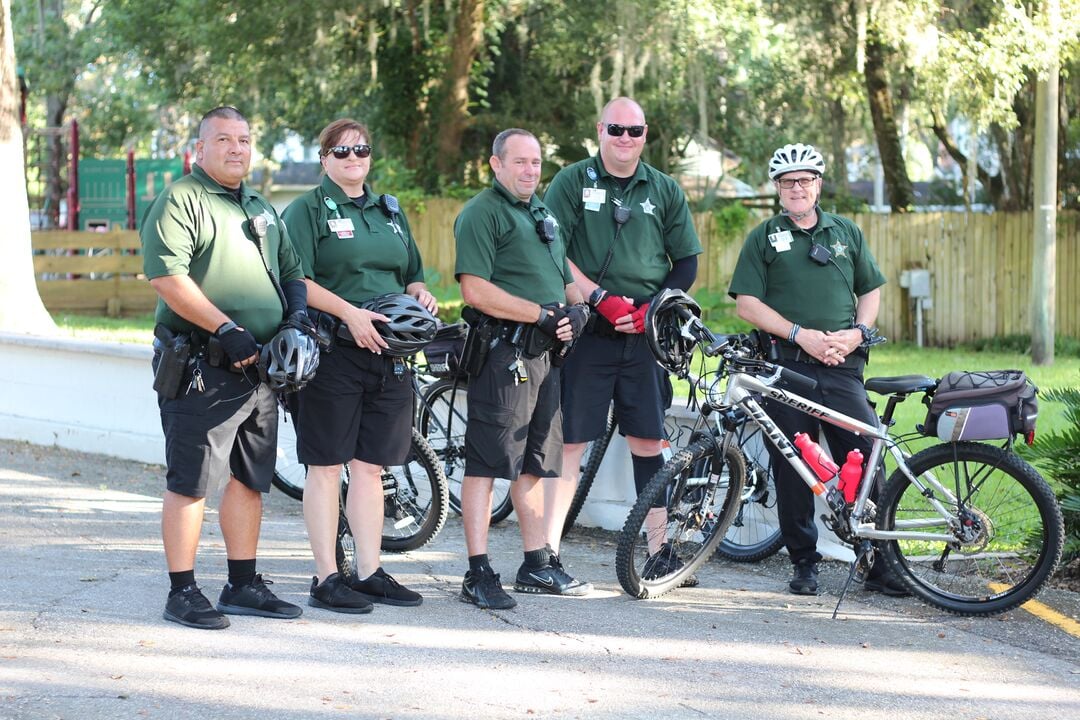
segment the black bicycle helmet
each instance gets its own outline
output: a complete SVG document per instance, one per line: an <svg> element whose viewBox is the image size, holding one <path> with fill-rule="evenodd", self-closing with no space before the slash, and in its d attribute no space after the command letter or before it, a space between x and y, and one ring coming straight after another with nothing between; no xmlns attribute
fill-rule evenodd
<svg viewBox="0 0 1080 720"><path fill-rule="evenodd" d="M648 344L658 364L668 372L682 377L688 373L691 356L696 345L695 341L682 335L681 330L688 313L700 318L701 309L697 302L683 291L678 289L663 289L651 302L645 316L644 331Z"/></svg>
<svg viewBox="0 0 1080 720"><path fill-rule="evenodd" d="M263 345L260 355L259 366L260 377L276 392L294 392L300 389L314 377L320 358L317 340L310 335L294 327L286 327L281 330L267 343Z"/></svg>
<svg viewBox="0 0 1080 720"><path fill-rule="evenodd" d="M437 329L437 322L433 315L413 297L405 294L386 294L374 298L363 303L361 308L387 316L390 322L374 321L373 326L389 346L383 351L388 355L398 357L408 357L422 350L434 339Z"/></svg>

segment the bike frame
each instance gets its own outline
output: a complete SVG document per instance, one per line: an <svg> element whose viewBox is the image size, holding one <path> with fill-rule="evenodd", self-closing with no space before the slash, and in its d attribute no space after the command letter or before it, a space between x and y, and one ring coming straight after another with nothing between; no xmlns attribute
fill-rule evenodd
<svg viewBox="0 0 1080 720"><path fill-rule="evenodd" d="M815 494L824 496L835 489L834 479L829 481L832 487L821 481L801 457L798 451L758 402L756 395L781 403L829 424L872 439L872 445L852 511L848 520L848 526L854 538L879 540L919 540L951 542L958 541L954 533L929 533L916 530L946 525L953 531L960 527L959 518L942 504L934 494L938 493L954 504L958 499L929 472L921 478L913 476L906 462L904 453L895 439L890 436L884 424L871 425L816 403L795 393L772 386L780 377L783 368L779 368L764 380L746 372L730 371L722 402L712 403L717 387L707 388L707 394L713 407L740 407L747 415L749 420L760 426L765 436ZM899 469L925 496L941 518L930 517L897 522L898 530L879 530L872 522L864 522L870 495L886 448ZM831 519L838 524L842 521L830 504Z"/></svg>

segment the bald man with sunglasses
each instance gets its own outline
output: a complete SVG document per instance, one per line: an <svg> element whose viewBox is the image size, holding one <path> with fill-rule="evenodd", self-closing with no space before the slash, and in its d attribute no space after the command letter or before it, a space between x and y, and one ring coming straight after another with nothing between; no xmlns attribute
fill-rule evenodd
<svg viewBox="0 0 1080 720"><path fill-rule="evenodd" d="M547 481L556 486L549 494L558 506L547 517L562 525L576 487L580 463L586 444L603 434L609 405L614 401L617 420L631 452L636 490L640 491L663 464L664 415L673 395L669 378L656 363L642 334L645 314L651 299L664 288L688 290L696 277L698 256L702 250L683 191L672 178L640 160L649 133L643 109L632 98L618 97L606 104L597 123L598 155L566 167L554 177L544 200L560 223L575 283L594 310L593 318L563 368L564 457L562 478ZM658 540L650 542L649 554L661 561L664 549ZM657 526L663 522L662 513L657 513ZM552 535L560 536L561 526Z"/></svg>

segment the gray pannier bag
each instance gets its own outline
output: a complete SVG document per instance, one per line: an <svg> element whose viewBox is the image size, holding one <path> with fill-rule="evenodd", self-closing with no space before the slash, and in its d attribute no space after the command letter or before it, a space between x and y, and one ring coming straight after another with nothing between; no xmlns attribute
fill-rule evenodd
<svg viewBox="0 0 1080 720"><path fill-rule="evenodd" d="M1008 439L1021 434L1029 445L1033 440L1038 413L1037 388L1021 370L972 371L953 371L941 378L932 398L923 431L926 435L935 435L943 441Z"/></svg>

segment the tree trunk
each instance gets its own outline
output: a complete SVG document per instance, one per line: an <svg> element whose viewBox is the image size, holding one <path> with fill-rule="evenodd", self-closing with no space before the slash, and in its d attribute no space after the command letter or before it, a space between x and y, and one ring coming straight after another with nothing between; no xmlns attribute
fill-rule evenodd
<svg viewBox="0 0 1080 720"><path fill-rule="evenodd" d="M884 49L874 37L866 42L866 56L864 76L876 140L892 212L907 212L914 203L914 196L903 155L885 66Z"/></svg>
<svg viewBox="0 0 1080 720"><path fill-rule="evenodd" d="M25 182L22 132L19 114L19 95L11 18L10 0L0 0L0 193L5 221L5 232L0 233L0 330L39 334L48 334L55 331L55 325L42 303L37 289L33 267L30 233L29 212Z"/></svg>
<svg viewBox="0 0 1080 720"><path fill-rule="evenodd" d="M468 90L472 66L483 38L484 26L484 0L462 0L457 9L452 36L449 45L452 49L443 85L442 101L438 116L439 120L436 130L438 139L438 154L436 158L436 167L441 176L452 178L460 177L462 168L461 155L462 141L469 117L468 109L469 99Z"/></svg>
<svg viewBox="0 0 1080 720"><path fill-rule="evenodd" d="M841 96L833 98L831 118L831 142L832 166L828 174L837 189L846 193L848 189L848 176L846 164L846 114Z"/></svg>
<svg viewBox="0 0 1080 720"><path fill-rule="evenodd" d="M966 188L968 183L968 157L957 145L955 139L950 132L943 116L938 111L934 111L932 121L932 128L935 135L952 158L961 168L963 180L962 186ZM997 175L991 176L981 167L976 164L977 170L977 178L986 190L992 203L996 209L1006 209L1005 188L1002 178L1004 173L1002 168Z"/></svg>

